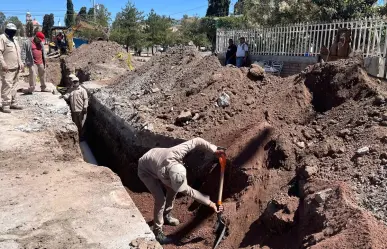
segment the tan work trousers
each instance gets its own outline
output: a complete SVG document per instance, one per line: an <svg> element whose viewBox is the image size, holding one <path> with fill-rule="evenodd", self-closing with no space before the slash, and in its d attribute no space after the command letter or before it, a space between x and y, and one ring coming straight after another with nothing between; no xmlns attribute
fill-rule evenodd
<svg viewBox="0 0 387 249"><path fill-rule="evenodd" d="M18 69L14 69L10 70L6 71L8 72L0 71L1 85L1 92L2 106L9 106L13 104L16 104L16 94L19 77L19 74L20 70Z"/></svg>
<svg viewBox="0 0 387 249"><path fill-rule="evenodd" d="M83 112L72 112L72 119L75 124L76 125L78 129L79 137L80 141L83 141L84 139L84 125L86 120L87 114Z"/></svg>
<svg viewBox="0 0 387 249"><path fill-rule="evenodd" d="M166 197L163 190L163 184L159 179L155 178L142 169L139 161L139 168L138 175L139 177L151 193L153 196L155 201L154 206L154 228L152 229L156 230L161 231L164 223L164 216L168 214L172 211L175 198L177 193L170 188L166 187Z"/></svg>
<svg viewBox="0 0 387 249"><path fill-rule="evenodd" d="M45 68L43 64L38 65L34 64L33 66L29 67L29 83L30 87L29 87L28 91L32 93L35 89L37 78L38 76L40 81L41 86L41 90L47 89L46 88L46 77Z"/></svg>

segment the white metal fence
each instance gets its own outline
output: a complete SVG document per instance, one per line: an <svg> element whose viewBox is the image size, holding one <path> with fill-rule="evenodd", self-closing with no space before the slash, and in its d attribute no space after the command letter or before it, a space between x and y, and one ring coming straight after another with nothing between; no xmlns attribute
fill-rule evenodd
<svg viewBox="0 0 387 249"><path fill-rule="evenodd" d="M351 29L352 39L351 47L353 51L362 52L365 57L376 56L386 58L387 48L387 19L380 17L351 20L341 20L330 23L304 23L292 24L284 26L267 27L243 30L217 30L217 39L216 48L217 52L226 52L228 45L228 41L231 37L236 43L240 37L245 37L252 55L271 55L294 56L317 56L322 46L330 47L339 28L346 28Z"/></svg>

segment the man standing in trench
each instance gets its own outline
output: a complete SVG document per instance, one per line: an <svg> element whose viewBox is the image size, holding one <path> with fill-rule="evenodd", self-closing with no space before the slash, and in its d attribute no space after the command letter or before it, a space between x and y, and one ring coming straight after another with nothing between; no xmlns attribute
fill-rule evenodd
<svg viewBox="0 0 387 249"><path fill-rule="evenodd" d="M46 70L46 60L44 46L45 35L41 32L37 32L34 38L29 39L24 43L22 53L22 60L29 69L29 83L30 87L23 93L28 94L32 94L35 89L37 76L39 76L41 87L41 92L50 92L46 87L45 80L46 76L45 68Z"/></svg>
<svg viewBox="0 0 387 249"><path fill-rule="evenodd" d="M1 90L2 108L2 112L7 113L11 113L11 109L21 110L23 108L17 105L16 100L16 90L17 86L18 78L20 71L24 69L20 54L20 48L17 42L15 42L14 37L17 31L17 27L12 23L7 23L5 30L5 34L0 34L0 68Z"/></svg>
<svg viewBox="0 0 387 249"><path fill-rule="evenodd" d="M224 209L221 205L218 211L216 204L211 201L208 197L187 185L186 169L183 165L183 158L191 151L196 148L202 148L212 152L218 157L225 153L222 149L200 138L193 139L170 148L155 148L150 150L139 159L138 170L138 176L152 194L155 200L154 209L154 226L153 230L157 240L161 244L167 244L172 242L171 238L166 237L162 231L162 227L164 223L168 225L176 226L179 224L179 220L171 216L171 212L173 208L173 203L177 193L182 193L191 197L197 201L212 208L215 212L219 212ZM166 188L166 196L164 195L163 186Z"/></svg>
<svg viewBox="0 0 387 249"><path fill-rule="evenodd" d="M87 115L88 101L88 96L87 92L84 88L80 86L78 78L72 73L69 77L72 83L72 88L69 93L63 94L63 98L70 101L70 107L73 121L76 125L78 129L79 137L80 141L84 141L84 126Z"/></svg>

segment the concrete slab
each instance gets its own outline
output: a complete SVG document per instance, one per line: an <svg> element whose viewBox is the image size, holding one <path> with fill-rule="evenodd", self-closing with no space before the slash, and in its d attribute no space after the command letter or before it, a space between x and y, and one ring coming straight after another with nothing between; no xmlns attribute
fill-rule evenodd
<svg viewBox="0 0 387 249"><path fill-rule="evenodd" d="M92 165L83 161L77 140L76 128L71 121L69 110L64 100L59 99L59 95L37 92L32 95L19 95L20 103L27 108L22 111L15 111L10 114L0 113L0 249L27 248L48 248L52 249L67 248L130 248L129 244L133 239L144 238L151 241L155 237L123 186L119 177L106 167Z"/></svg>

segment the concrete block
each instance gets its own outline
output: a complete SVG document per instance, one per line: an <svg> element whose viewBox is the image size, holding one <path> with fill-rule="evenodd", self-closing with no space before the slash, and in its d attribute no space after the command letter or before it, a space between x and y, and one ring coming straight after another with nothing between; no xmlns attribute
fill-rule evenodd
<svg viewBox="0 0 387 249"><path fill-rule="evenodd" d="M378 57L368 57L364 59L364 66L369 74L373 76L383 78L385 73L385 59Z"/></svg>

